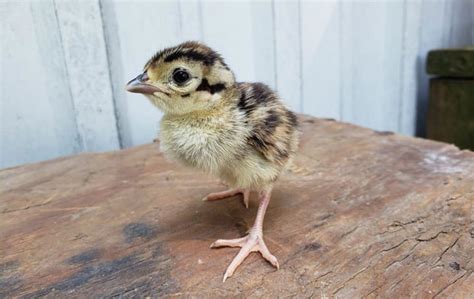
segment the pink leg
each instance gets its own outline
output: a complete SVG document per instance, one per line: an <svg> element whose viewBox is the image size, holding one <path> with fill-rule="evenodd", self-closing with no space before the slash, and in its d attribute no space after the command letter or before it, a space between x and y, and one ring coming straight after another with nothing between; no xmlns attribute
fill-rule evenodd
<svg viewBox="0 0 474 299"><path fill-rule="evenodd" d="M279 265L276 257L271 254L266 245L263 239L263 222L265 213L271 197L271 187L269 189L262 191L260 195L260 202L255 222L252 228L247 236L241 238L224 240L225 239L220 239L211 244L211 248L224 247L222 246L237 247L241 247L241 249L228 267L223 278L223 283L229 277L231 277L237 268L251 252L260 252L263 258L264 258L279 270Z"/></svg>
<svg viewBox="0 0 474 299"><path fill-rule="evenodd" d="M243 195L243 200L244 204L248 209L250 194L250 190L246 189L230 189L228 190L219 192L211 193L205 197L204 196L203 201L212 201L219 200L234 196L240 193L244 194Z"/></svg>

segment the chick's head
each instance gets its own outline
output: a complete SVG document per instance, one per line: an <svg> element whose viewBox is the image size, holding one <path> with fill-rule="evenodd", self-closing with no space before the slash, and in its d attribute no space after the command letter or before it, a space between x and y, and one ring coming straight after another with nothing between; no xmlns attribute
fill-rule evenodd
<svg viewBox="0 0 474 299"><path fill-rule="evenodd" d="M209 109L218 104L222 97L222 93L235 83L234 75L219 54L203 44L196 42L186 42L174 47L165 49L155 54L146 64L143 72L127 84L126 89L131 92L144 94L151 102L165 113L176 114L183 114L198 110L204 110Z"/></svg>

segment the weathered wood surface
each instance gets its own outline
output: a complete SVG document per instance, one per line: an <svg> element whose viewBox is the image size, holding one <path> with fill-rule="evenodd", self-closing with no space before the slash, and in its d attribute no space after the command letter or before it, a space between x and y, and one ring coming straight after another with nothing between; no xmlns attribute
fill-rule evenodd
<svg viewBox="0 0 474 299"><path fill-rule="evenodd" d="M256 254L252 254L226 283L222 283L222 274L238 249L227 248L212 250L208 247L216 238L230 238L243 235L253 222L257 204L254 198L248 211L237 198L211 203L199 200L207 193L225 188L218 181L166 161L155 145L147 145L117 152L81 155L0 171L0 297L36 297L145 296L212 297L216 296L267 297L283 296L352 298L356 297L427 298L435 297L468 298L474 294L473 228L472 221L474 194L474 153L460 150L451 145L369 130L337 122L304 117L301 122L304 133L297 162L314 171L309 175L285 174L276 186L265 220L265 237L268 246L279 259L281 268L278 272Z"/></svg>

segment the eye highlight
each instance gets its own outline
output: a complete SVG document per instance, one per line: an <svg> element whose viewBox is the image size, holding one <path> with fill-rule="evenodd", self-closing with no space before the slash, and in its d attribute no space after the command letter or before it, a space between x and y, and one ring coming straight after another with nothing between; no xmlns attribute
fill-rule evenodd
<svg viewBox="0 0 474 299"><path fill-rule="evenodd" d="M179 68L174 70L172 75L172 79L176 84L181 85L182 85L189 81L191 77L188 71L184 69Z"/></svg>

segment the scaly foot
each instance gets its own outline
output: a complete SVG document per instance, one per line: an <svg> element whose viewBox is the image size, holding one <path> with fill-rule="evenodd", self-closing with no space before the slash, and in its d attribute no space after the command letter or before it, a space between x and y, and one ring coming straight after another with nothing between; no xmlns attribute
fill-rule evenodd
<svg viewBox="0 0 474 299"><path fill-rule="evenodd" d="M240 193L244 194L243 195L243 201L246 208L249 206L250 190L244 189L230 189L228 190L219 192L211 193L202 199L204 201L212 201L219 200L234 196Z"/></svg>
<svg viewBox="0 0 474 299"><path fill-rule="evenodd" d="M264 216L270 200L272 188L272 186L270 185L260 189L259 196L260 201L259 206L254 224L248 235L242 238L226 240L221 239L214 242L210 247L213 248L225 246L236 247L241 247L239 252L228 267L223 278L223 282L225 282L227 278L232 276L237 267L241 264L250 253L258 251L265 259L278 269L280 268L276 257L271 254L266 245L263 239L263 224ZM228 191L219 193L215 195L216 199L220 199L224 194L226 195L235 191L230 190ZM245 199L245 190L244 192L244 201Z"/></svg>
<svg viewBox="0 0 474 299"><path fill-rule="evenodd" d="M227 278L232 276L234 272L237 268L245 259L251 252L260 252L262 256L266 260L278 269L279 269L279 265L277 260L275 256L271 254L266 245L263 239L263 235L262 230L252 229L248 235L244 237L235 239L220 239L211 244L210 248L215 248L227 246L228 247L241 247L241 249L228 267L225 273L223 278L223 282L225 282Z"/></svg>

